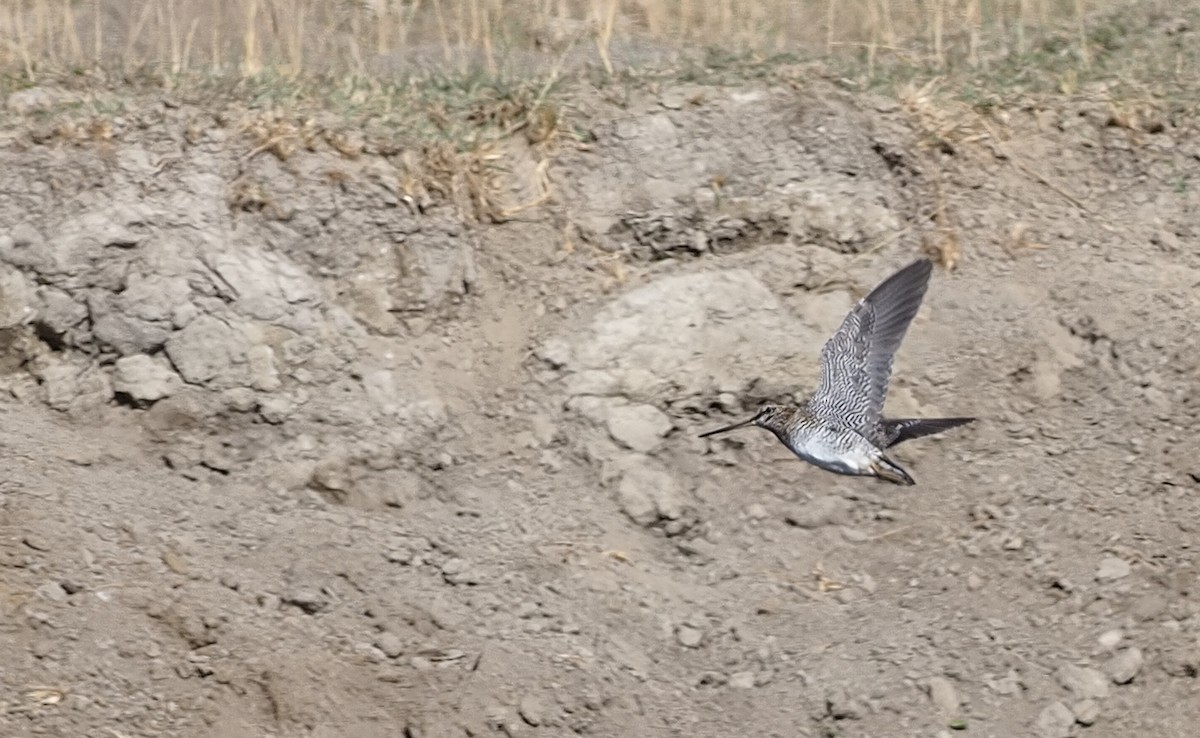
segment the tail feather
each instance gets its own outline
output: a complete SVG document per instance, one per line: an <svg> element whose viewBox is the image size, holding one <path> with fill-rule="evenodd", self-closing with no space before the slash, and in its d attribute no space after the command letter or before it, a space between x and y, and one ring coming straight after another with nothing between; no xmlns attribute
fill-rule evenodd
<svg viewBox="0 0 1200 738"><path fill-rule="evenodd" d="M954 418L918 419L883 419L883 432L884 448L890 448L911 439L936 434L963 425L973 422L976 418L968 417L958 417Z"/></svg>
<svg viewBox="0 0 1200 738"><path fill-rule="evenodd" d="M892 483L905 486L910 486L915 485L915 481L905 470L892 460L885 455L881 455L871 466L870 469L873 475L879 478Z"/></svg>

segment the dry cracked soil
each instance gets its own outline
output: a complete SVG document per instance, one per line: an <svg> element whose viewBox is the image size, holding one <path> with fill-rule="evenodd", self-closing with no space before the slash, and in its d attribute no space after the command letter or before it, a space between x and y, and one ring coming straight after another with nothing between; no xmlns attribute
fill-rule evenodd
<svg viewBox="0 0 1200 738"><path fill-rule="evenodd" d="M0 733L7 736L734 736L1190 736L1200 716L1200 444L1200 301L1200 146L1194 114L1168 106L1124 116L1099 88L985 115L921 98L852 93L815 76L798 83L650 84L624 91L580 90L570 103L576 134L547 140L515 133L494 152L503 218L475 220L452 195L422 188L418 161L367 136L299 130L294 151L276 140L256 147L237 116L184 100L147 97L75 138L32 114L53 92L15 92L0 150L0 419ZM897 455L918 481L910 489L829 474L801 463L762 431L699 440L696 433L812 388L821 344L864 290L925 250L957 263L939 270L898 358L888 406L891 415L978 415L977 424L903 446Z"/></svg>

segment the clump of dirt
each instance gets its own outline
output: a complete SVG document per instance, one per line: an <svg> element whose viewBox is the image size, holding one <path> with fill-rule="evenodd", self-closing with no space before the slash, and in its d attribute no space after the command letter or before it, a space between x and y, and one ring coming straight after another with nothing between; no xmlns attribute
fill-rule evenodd
<svg viewBox="0 0 1200 738"><path fill-rule="evenodd" d="M587 135L508 139L496 147L497 222L478 218L470 197L417 186L420 152L290 129L295 144L187 105L141 100L93 141L71 141L15 126L0 151L8 183L0 193L0 348L3 352L6 477L0 484L0 609L5 617L0 723L9 734L466 736L497 732L527 735L931 735L957 727L992 735L1189 734L1200 622L1193 524L1200 470L1194 461L1200 311L1187 297L1200 282L1200 252L1188 247L1200 199L1182 176L1196 166L1195 117L1175 111L1150 128L1121 126L1102 96L1051 98L977 119L930 137L928 114L821 80L722 86L661 85L613 102L602 90L576 89L573 108ZM956 269L939 271L899 356L888 407L891 415L979 415L977 425L900 450L919 485L902 491L805 467L764 434L696 439L696 433L766 401L800 398L815 382L819 346L865 289L953 231Z"/></svg>

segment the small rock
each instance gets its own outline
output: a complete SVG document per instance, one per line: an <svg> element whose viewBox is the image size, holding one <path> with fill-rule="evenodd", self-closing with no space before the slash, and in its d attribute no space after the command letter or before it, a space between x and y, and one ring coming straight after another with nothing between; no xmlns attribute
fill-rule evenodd
<svg viewBox="0 0 1200 738"><path fill-rule="evenodd" d="M1091 726L1097 719L1099 712L1099 704L1096 700L1087 699L1078 702L1071 708L1077 722L1085 726Z"/></svg>
<svg viewBox="0 0 1200 738"><path fill-rule="evenodd" d="M394 659L402 655L404 651L404 644L401 638L393 632L382 632L375 641L374 645L388 657Z"/></svg>
<svg viewBox="0 0 1200 738"><path fill-rule="evenodd" d="M1040 738L1070 738L1074 730L1075 716L1069 708L1061 702L1054 702L1042 710L1037 719L1036 726Z"/></svg>
<svg viewBox="0 0 1200 738"><path fill-rule="evenodd" d="M618 485L617 494L617 501L620 508L634 523L643 526L652 526L658 519L658 513L657 508L650 494L633 480L625 476Z"/></svg>
<svg viewBox="0 0 1200 738"><path fill-rule="evenodd" d="M1144 661L1144 657L1140 649L1136 647L1130 647L1120 651L1109 660L1105 667L1105 671L1115 684L1122 685L1133 681L1142 668Z"/></svg>
<svg viewBox="0 0 1200 738"><path fill-rule="evenodd" d="M730 675L728 683L730 687L737 689L750 689L755 687L755 677L754 672L744 671L734 673Z"/></svg>
<svg viewBox="0 0 1200 738"><path fill-rule="evenodd" d="M467 570L469 566L466 560L458 557L454 557L447 560L441 567L441 571L444 575L451 576L459 574Z"/></svg>
<svg viewBox="0 0 1200 738"><path fill-rule="evenodd" d="M700 629L685 624L677 627L676 632L677 641L683 646L689 648L696 648L700 647L704 639L704 632Z"/></svg>
<svg viewBox="0 0 1200 738"><path fill-rule="evenodd" d="M768 512L763 504L757 503L751 503L746 509L747 516L753 520L762 520L768 517Z"/></svg>
<svg viewBox="0 0 1200 738"><path fill-rule="evenodd" d="M245 387L234 387L226 390L220 393L221 400L224 406L236 412L245 413L251 412L257 408L259 404L257 396L255 392L249 388Z"/></svg>
<svg viewBox="0 0 1200 738"><path fill-rule="evenodd" d="M684 504L677 482L671 474L640 459L633 459L626 462L617 486L617 499L620 507L630 519L642 526L654 525L659 519L678 520L683 516Z"/></svg>
<svg viewBox="0 0 1200 738"><path fill-rule="evenodd" d="M478 574L470 564L466 560L456 557L447 560L442 566L441 571L443 577L447 582L452 584L469 585L478 584L480 581Z"/></svg>
<svg viewBox="0 0 1200 738"><path fill-rule="evenodd" d="M543 415L536 415L531 420L531 432L536 442L543 447L553 444L558 436L558 430L553 422L550 418Z"/></svg>
<svg viewBox="0 0 1200 738"><path fill-rule="evenodd" d="M960 701L955 688L949 680L943 677L936 676L929 679L927 686L928 692L932 703L945 717L956 717L960 708Z"/></svg>
<svg viewBox="0 0 1200 738"><path fill-rule="evenodd" d="M531 695L527 695L521 698L517 708L519 716L529 725L535 727L541 725L545 722L546 710L543 702L537 697Z"/></svg>
<svg viewBox="0 0 1200 738"><path fill-rule="evenodd" d="M1121 630L1117 629L1111 629L1100 635L1098 639L1099 644L1104 648L1110 650L1114 648L1120 643L1124 636Z"/></svg>
<svg viewBox="0 0 1200 738"><path fill-rule="evenodd" d="M1194 679L1200 675L1200 645L1184 648L1167 650L1160 655L1164 672L1173 677Z"/></svg>
<svg viewBox="0 0 1200 738"><path fill-rule="evenodd" d="M1131 573L1131 565L1123 559L1116 557L1106 557L1101 561L1096 574L1096 579L1101 581L1122 579Z"/></svg>
<svg viewBox="0 0 1200 738"><path fill-rule="evenodd" d="M659 104L668 109L673 110L678 110L684 107L687 102L687 91L675 88L664 92L660 97Z"/></svg>
<svg viewBox="0 0 1200 738"><path fill-rule="evenodd" d="M249 373L249 384L255 389L266 392L273 392L282 387L274 351L270 346L259 344L247 349L246 356Z"/></svg>
<svg viewBox="0 0 1200 738"><path fill-rule="evenodd" d="M38 587L36 591L39 596L47 600L54 602L61 602L67 599L68 595L67 591L58 582L50 581Z"/></svg>
<svg viewBox="0 0 1200 738"><path fill-rule="evenodd" d="M258 407L259 413L265 422L275 425L283 423L296 409L296 403L288 397L273 395L261 400Z"/></svg>
<svg viewBox="0 0 1200 738"><path fill-rule="evenodd" d="M878 583L870 574L862 574L857 581L859 587L868 594L874 594L878 588Z"/></svg>
<svg viewBox="0 0 1200 738"><path fill-rule="evenodd" d="M859 600L862 598L862 591L857 589L844 588L837 591L834 597L837 602L844 605L850 604Z"/></svg>
<svg viewBox="0 0 1200 738"><path fill-rule="evenodd" d="M1104 674L1096 669L1081 667L1071 664L1064 664L1056 671L1055 676L1060 685L1069 690L1078 699L1100 699L1108 696L1108 684Z"/></svg>
<svg viewBox="0 0 1200 738"><path fill-rule="evenodd" d="M98 368L84 369L63 361L55 361L43 370L41 376L46 395L46 403L57 410L70 411L77 408L99 407L107 404L114 397L109 375Z"/></svg>
<svg viewBox="0 0 1200 738"><path fill-rule="evenodd" d="M180 554L170 549L163 551L161 558L164 564L174 573L185 576L189 574L190 569L185 559Z"/></svg>
<svg viewBox="0 0 1200 738"><path fill-rule="evenodd" d="M867 708L859 700L853 699L844 688L837 687L827 691L825 698L827 715L836 720L857 720L862 718Z"/></svg>
<svg viewBox="0 0 1200 738"><path fill-rule="evenodd" d="M5 265L0 271L0 329L9 329L22 324L34 314L34 309L29 306L31 296L29 287L22 273Z"/></svg>
<svg viewBox="0 0 1200 738"><path fill-rule="evenodd" d="M185 381L194 384L204 384L230 373L234 364L245 360L247 346L245 337L239 331L223 321L208 315L201 315L193 320L183 329L174 333L166 342L166 353L172 364Z"/></svg>
<svg viewBox="0 0 1200 738"><path fill-rule="evenodd" d="M42 538L34 534L27 534L22 539L22 543L29 548L38 551L46 552L50 550L49 544Z"/></svg>
<svg viewBox="0 0 1200 738"><path fill-rule="evenodd" d="M50 639L40 639L30 644L30 652L36 659L44 659L54 653L54 641Z"/></svg>
<svg viewBox="0 0 1200 738"><path fill-rule="evenodd" d="M648 453L658 448L664 438L674 426L666 415L653 406L641 404L639 405L620 405L608 408L606 426L612 438L625 447L640 453Z"/></svg>
<svg viewBox="0 0 1200 738"><path fill-rule="evenodd" d="M989 680L988 685L995 693L1006 696L1020 694L1022 687L1019 674L1014 670L1010 669L1008 673L1003 677L997 679Z"/></svg>
<svg viewBox="0 0 1200 738"><path fill-rule="evenodd" d="M983 587L985 581L977 574L973 572L968 574L966 581L966 586L969 591L977 591Z"/></svg>
<svg viewBox="0 0 1200 738"><path fill-rule="evenodd" d="M346 492L352 487L350 476L349 462L346 456L338 453L324 458L314 466L310 479L310 486L316 489L333 492Z"/></svg>
<svg viewBox="0 0 1200 738"><path fill-rule="evenodd" d="M844 498L832 495L816 498L785 517L785 522L796 527L807 529L813 529L842 522L850 510L850 502Z"/></svg>
<svg viewBox="0 0 1200 738"><path fill-rule="evenodd" d="M859 529L846 526L842 526L840 529L842 539L849 543L862 543L868 541L870 537L866 532Z"/></svg>
<svg viewBox="0 0 1200 738"><path fill-rule="evenodd" d="M324 609L328 603L327 598L321 593L314 590L304 589L298 589L289 592L281 598L281 602L298 608L307 614L314 614Z"/></svg>

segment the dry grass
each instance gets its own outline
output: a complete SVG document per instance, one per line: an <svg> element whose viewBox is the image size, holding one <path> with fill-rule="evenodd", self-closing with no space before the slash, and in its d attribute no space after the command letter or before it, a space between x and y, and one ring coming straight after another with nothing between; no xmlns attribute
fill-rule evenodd
<svg viewBox="0 0 1200 738"><path fill-rule="evenodd" d="M535 68L564 54L586 59L612 74L623 58L634 62L641 48L662 52L717 47L733 52L849 55L864 60L872 70L883 55L939 68L961 63L976 67L986 62L986 49L1022 54L1028 50L1034 28L1077 28L1078 59L1086 67L1092 56L1084 25L1087 14L1117 0L753 0L749 3L719 0L8 0L0 5L0 70L33 82L46 75L75 70L153 70L167 77L191 74L372 75L393 73L415 63L444 72L479 69L496 75L521 59Z"/></svg>
<svg viewBox="0 0 1200 738"><path fill-rule="evenodd" d="M1199 0L1187 0L1187 10L1165 0L622 0L3 0L0 4L0 94L24 86L96 87L148 81L156 90L187 91L193 103L211 99L214 111L233 98L245 107L237 114L250 156L267 155L286 161L298 152L326 146L349 160L376 153L403 160L395 188L412 207L422 208L433 198L451 199L476 217L503 220L552 197L546 167L558 140L573 135L555 85L582 69L608 76L664 63L672 74L713 75L723 58L760 62L779 56L828 60L852 86L881 81L891 85L932 148L978 146L1018 168L1032 167L1005 150L971 85L980 84L988 97L1007 86L1021 87L1037 74L1068 95L1099 67L1139 29L1121 26L1119 8L1138 7L1141 19L1154 7L1159 15L1200 17ZM499 143L520 132L541 160L530 202L502 203L492 182ZM94 97L80 121L57 121L34 136L103 143L112 137L111 114ZM925 248L950 268L960 259L955 225L938 187L935 230ZM1195 76L1200 54L1181 44L1171 57L1154 60L1159 78ZM1150 130L1158 114L1153 105L1113 102L1113 125ZM269 192L249 179L234 188L230 206L269 213L276 208ZM1078 205L1072 194L1033 174L1044 185ZM340 114L341 124L320 118L328 110ZM186 135L199 140L202 125ZM687 67L688 57L704 63Z"/></svg>

